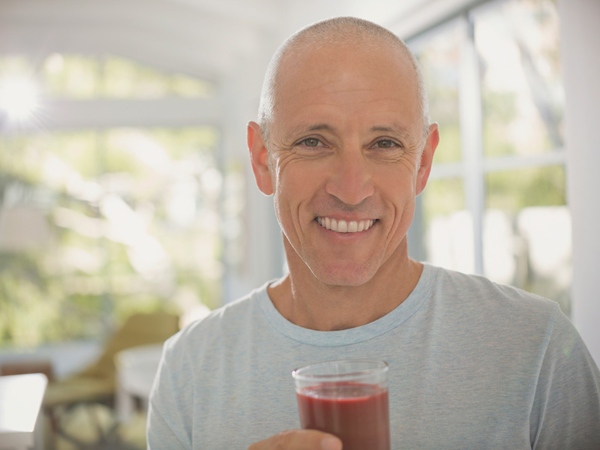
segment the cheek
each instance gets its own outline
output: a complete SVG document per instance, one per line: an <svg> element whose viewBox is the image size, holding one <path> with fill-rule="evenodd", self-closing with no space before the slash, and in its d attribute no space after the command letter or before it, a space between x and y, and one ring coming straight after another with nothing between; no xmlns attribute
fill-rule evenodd
<svg viewBox="0 0 600 450"><path fill-rule="evenodd" d="M275 185L275 191L280 193L285 190L289 190L287 186L294 183L294 178L296 177L297 167L297 162L290 152L279 151L274 154L271 160L270 168Z"/></svg>
<svg viewBox="0 0 600 450"><path fill-rule="evenodd" d="M393 210L393 217L390 224L394 232L404 232L408 229L413 218L416 205L416 178L409 173L399 174L397 172L394 178L389 178L382 197L387 201L391 210Z"/></svg>
<svg viewBox="0 0 600 450"><path fill-rule="evenodd" d="M381 180L378 184L378 188L383 195L397 204L405 204L416 197L417 179L416 172L418 171L408 163L402 162L402 167L397 166L392 169L380 171L379 173L374 174L374 178Z"/></svg>
<svg viewBox="0 0 600 450"><path fill-rule="evenodd" d="M308 161L304 161L292 155L286 155L279 158L273 166L274 175L274 179L276 183L275 191L279 196L284 197L291 202L294 200L301 201L310 195L316 188L322 178L319 174L318 167Z"/></svg>
<svg viewBox="0 0 600 450"><path fill-rule="evenodd" d="M274 174L275 184L275 189L273 198L276 215L279 221L282 226L296 222L300 219L296 215L301 213L300 209L300 205L305 202L310 192L310 177L300 171L296 165L292 163L289 166L285 165L278 165Z"/></svg>

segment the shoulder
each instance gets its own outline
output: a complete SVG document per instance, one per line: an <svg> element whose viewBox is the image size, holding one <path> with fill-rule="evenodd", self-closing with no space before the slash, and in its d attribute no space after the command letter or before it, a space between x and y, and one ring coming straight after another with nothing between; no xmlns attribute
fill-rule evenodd
<svg viewBox="0 0 600 450"><path fill-rule="evenodd" d="M214 350L227 344L226 340L231 340L243 334L250 324L259 319L262 313L260 303L269 298L266 291L267 283L244 296L229 303L213 311L205 317L189 324L165 342L164 350L166 355L176 358L186 354L197 354L207 348Z"/></svg>
<svg viewBox="0 0 600 450"><path fill-rule="evenodd" d="M515 287L496 283L482 276L466 274L436 267L427 266L433 274L429 277L432 283L432 293L433 307L446 316L455 318L461 321L467 321L474 325L478 323L485 327L490 326L511 332L517 330L525 330L547 336L551 334L556 321L563 323L566 318L562 313L557 303L553 301Z"/></svg>
<svg viewBox="0 0 600 450"><path fill-rule="evenodd" d="M556 302L511 286L495 283L484 277L466 274L429 266L432 296L427 313L437 324L437 330L444 332L444 336L466 336L467 345L482 346L493 349L496 356L504 353L506 360L515 360L519 357L529 357L528 364L534 364L537 368L544 361L553 370L570 366L577 367L581 364L589 367L589 355L585 346L575 327ZM569 362L556 363L569 357Z"/></svg>
<svg viewBox="0 0 600 450"><path fill-rule="evenodd" d="M457 301L466 302L474 302L481 305L488 303L510 305L526 309L531 308L538 310L554 310L557 306L556 302L540 296L512 286L496 283L483 276L463 273L432 266L428 266L435 274L430 278L435 281L433 288L440 294L454 297Z"/></svg>

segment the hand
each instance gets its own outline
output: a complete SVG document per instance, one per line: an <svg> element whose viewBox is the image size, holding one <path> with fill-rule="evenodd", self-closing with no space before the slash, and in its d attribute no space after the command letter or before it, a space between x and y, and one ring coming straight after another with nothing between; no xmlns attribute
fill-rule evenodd
<svg viewBox="0 0 600 450"><path fill-rule="evenodd" d="M339 438L333 435L319 431L313 430L288 430L266 439L251 445L247 450L342 450L342 444Z"/></svg>

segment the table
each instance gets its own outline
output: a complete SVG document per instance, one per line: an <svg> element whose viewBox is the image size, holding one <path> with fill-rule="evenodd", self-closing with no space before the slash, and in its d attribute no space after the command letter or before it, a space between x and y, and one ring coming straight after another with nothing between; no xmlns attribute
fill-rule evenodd
<svg viewBox="0 0 600 450"><path fill-rule="evenodd" d="M42 450L44 445L42 404L47 384L47 377L41 373L20 375L0 376L0 449L23 450L33 449Z"/></svg>
<svg viewBox="0 0 600 450"><path fill-rule="evenodd" d="M115 404L117 415L117 419L122 423L126 422L131 419L135 408L135 398L140 399L143 405L147 406L154 379L158 369L162 352L162 344L156 344L133 347L119 352L115 357L115 362L117 369L117 380Z"/></svg>

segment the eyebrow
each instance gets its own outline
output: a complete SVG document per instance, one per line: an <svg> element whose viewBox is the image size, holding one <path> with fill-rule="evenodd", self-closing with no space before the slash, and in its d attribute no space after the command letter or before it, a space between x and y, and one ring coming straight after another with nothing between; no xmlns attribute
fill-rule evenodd
<svg viewBox="0 0 600 450"><path fill-rule="evenodd" d="M395 123L390 126L375 126L371 128L371 131L384 132L392 132L397 134L403 137L407 137L411 135L409 131L406 127L396 123Z"/></svg>
<svg viewBox="0 0 600 450"><path fill-rule="evenodd" d="M311 126L307 128L307 131L319 131L323 130L330 131L335 131L334 127L331 126L325 123L320 123L322 124L316 124Z"/></svg>

